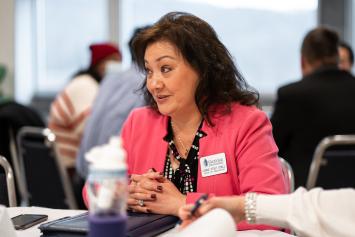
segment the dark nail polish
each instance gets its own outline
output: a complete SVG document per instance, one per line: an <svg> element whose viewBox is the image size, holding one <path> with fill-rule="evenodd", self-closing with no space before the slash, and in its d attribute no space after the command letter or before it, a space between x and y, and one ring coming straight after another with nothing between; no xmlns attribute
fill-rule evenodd
<svg viewBox="0 0 355 237"><path fill-rule="evenodd" d="M154 172L156 172L156 169L153 167L150 169Z"/></svg>
<svg viewBox="0 0 355 237"><path fill-rule="evenodd" d="M163 190L163 187L160 185L158 185L157 188L160 192L161 191Z"/></svg>
<svg viewBox="0 0 355 237"><path fill-rule="evenodd" d="M150 209L146 209L147 213L151 213L151 210Z"/></svg>
<svg viewBox="0 0 355 237"><path fill-rule="evenodd" d="M151 194L151 198L154 199L156 199L156 194Z"/></svg>

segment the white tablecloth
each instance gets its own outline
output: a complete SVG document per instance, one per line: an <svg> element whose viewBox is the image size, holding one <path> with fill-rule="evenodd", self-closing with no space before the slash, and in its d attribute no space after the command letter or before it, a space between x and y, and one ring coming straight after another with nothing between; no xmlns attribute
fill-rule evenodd
<svg viewBox="0 0 355 237"><path fill-rule="evenodd" d="M67 210L55 209L36 207L12 207L7 209L8 213L11 218L20 214L44 214L48 215L48 221L51 221L60 218L68 216L72 216L80 214L86 212L85 210ZM250 230L248 231L236 231L236 237L256 237L260 236L265 237L290 237L291 235L281 232L269 230L267 231ZM38 228L39 224L37 225L25 230L20 230L16 231L18 237L38 237L42 234ZM177 232L177 229L173 229L167 232L169 235L173 233ZM161 237L167 234L162 234Z"/></svg>
<svg viewBox="0 0 355 237"><path fill-rule="evenodd" d="M72 216L80 214L85 212L87 211L81 210L67 210L55 209L36 207L10 207L12 208L7 208L8 213L11 218L18 215L23 214L44 214L48 215L48 221L53 221L53 220L68 216ZM41 223L25 230L20 230L16 231L18 237L38 237L42 234L38 228L38 226L43 223Z"/></svg>

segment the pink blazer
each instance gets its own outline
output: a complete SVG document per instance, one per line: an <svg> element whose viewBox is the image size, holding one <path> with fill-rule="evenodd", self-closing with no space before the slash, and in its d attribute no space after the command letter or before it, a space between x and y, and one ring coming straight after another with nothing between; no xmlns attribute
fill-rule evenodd
<svg viewBox="0 0 355 237"><path fill-rule="evenodd" d="M287 191L277 155L278 150L273 139L271 125L265 113L253 106L245 106L235 103L232 107L232 112L224 116L219 108L212 118L215 127L209 126L205 120L201 128L208 135L200 139L200 145L199 158L219 153L225 153L227 164L227 173L202 178L199 161L198 170L197 193L187 193L187 203L194 202L203 192L218 196L235 195L243 195L248 192L254 192L268 194L283 194ZM162 173L168 147L168 143L162 139L167 133L167 125L168 117L160 114L147 107L136 109L130 114L123 127L121 136L127 153L128 174L142 174L153 168ZM239 230L254 228L244 223L238 225ZM258 229L270 229L270 227L257 226Z"/></svg>

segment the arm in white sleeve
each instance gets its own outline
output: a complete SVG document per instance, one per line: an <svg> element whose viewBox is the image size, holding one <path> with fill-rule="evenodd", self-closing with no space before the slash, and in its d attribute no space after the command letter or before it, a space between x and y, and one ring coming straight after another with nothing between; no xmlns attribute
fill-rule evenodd
<svg viewBox="0 0 355 237"><path fill-rule="evenodd" d="M286 228L290 228L296 232L299 236L349 236L354 236L355 230L355 189L323 190L319 188L308 191L303 188L300 188L292 194L288 195L258 195L256 206L256 222L262 224L274 225Z"/></svg>

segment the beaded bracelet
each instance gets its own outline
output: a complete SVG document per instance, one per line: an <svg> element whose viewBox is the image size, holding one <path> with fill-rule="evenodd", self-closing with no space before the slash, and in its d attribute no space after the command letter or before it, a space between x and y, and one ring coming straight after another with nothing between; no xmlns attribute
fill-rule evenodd
<svg viewBox="0 0 355 237"><path fill-rule="evenodd" d="M256 202L257 194L253 192L250 192L246 194L245 199L245 215L247 223L251 224L255 224L256 222Z"/></svg>

